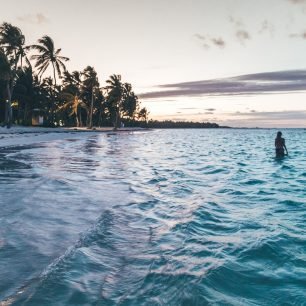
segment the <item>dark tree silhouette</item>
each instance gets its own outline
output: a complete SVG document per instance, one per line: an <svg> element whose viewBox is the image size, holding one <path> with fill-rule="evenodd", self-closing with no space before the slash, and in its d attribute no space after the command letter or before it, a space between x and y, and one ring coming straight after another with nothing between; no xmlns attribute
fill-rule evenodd
<svg viewBox="0 0 306 306"><path fill-rule="evenodd" d="M5 123L8 128L11 126L12 120L12 109L11 102L14 88L18 75L17 76L19 58L21 61L21 69L22 67L22 58L26 56L25 38L20 29L8 23L4 22L0 27L0 40L1 56L2 66L6 68L2 73L2 80L5 79L7 96L6 98Z"/></svg>
<svg viewBox="0 0 306 306"><path fill-rule="evenodd" d="M48 36L44 36L38 40L38 44L30 46L32 49L39 52L39 54L35 54L31 56L31 60L32 59L36 61L35 66L38 70L38 75L41 77L51 63L53 70L53 76L55 87L57 84L56 73L60 79L63 71L67 71L64 63L70 59L59 55L62 49L55 49L53 39Z"/></svg>
<svg viewBox="0 0 306 306"><path fill-rule="evenodd" d="M121 81L121 77L122 76L113 74L109 78L106 82L108 84L105 88L107 91L107 102L108 106L112 119L115 131L119 126L120 122L120 113L122 105L123 91L123 85Z"/></svg>

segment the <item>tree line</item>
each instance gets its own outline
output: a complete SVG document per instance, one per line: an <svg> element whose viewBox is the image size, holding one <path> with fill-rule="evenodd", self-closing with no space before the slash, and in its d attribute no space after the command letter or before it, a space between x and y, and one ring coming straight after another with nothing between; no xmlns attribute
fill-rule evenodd
<svg viewBox="0 0 306 306"><path fill-rule="evenodd" d="M142 106L130 83L123 82L120 75L112 74L106 82L107 86L101 87L97 73L93 66L88 66L82 71L67 71L65 64L70 58L61 55L62 50L55 47L54 42L48 35L38 39L37 44L26 46L25 37L19 28L5 21L0 27L0 120L3 126L9 127L14 123L26 125L31 125L32 117L35 112L44 117L44 126L72 126L92 128L94 126L113 126L116 130L123 122L132 126L138 126L146 124L148 117L148 110ZM44 77L46 71L50 67L52 71L52 76Z"/></svg>
<svg viewBox="0 0 306 306"><path fill-rule="evenodd" d="M151 128L158 128L167 129L176 128L174 129L180 128L184 128L182 129L189 128L220 128L221 126L220 127L217 123L203 122L181 121L176 121L168 120L162 121L154 120L150 120L146 122L146 127ZM228 128L224 126L223 126L221 127L224 128Z"/></svg>

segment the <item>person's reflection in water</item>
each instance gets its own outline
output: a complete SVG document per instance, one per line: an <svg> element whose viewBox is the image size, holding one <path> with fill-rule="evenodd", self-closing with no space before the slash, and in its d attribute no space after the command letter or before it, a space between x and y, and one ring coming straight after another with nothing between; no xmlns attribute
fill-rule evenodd
<svg viewBox="0 0 306 306"><path fill-rule="evenodd" d="M282 132L278 131L280 132L277 132L277 137L275 139L275 149L276 157L278 158L285 157L283 156L288 155L288 151L285 144L285 140L286 139L282 138ZM286 155L285 153L286 150Z"/></svg>

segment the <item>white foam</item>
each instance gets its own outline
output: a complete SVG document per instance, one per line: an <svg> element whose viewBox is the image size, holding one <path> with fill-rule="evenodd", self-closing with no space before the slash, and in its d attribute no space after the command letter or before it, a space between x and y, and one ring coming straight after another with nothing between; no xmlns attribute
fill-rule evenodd
<svg viewBox="0 0 306 306"><path fill-rule="evenodd" d="M13 126L9 129L4 127L0 127L0 148L3 148L13 146L18 146L29 145L38 143L43 142L48 142L54 140L58 140L70 138L80 138L94 133L109 132L113 131L112 127L97 128L90 130L86 128L55 128L37 127L33 127ZM129 131L142 130L139 128L127 128L123 129L120 129L120 131Z"/></svg>

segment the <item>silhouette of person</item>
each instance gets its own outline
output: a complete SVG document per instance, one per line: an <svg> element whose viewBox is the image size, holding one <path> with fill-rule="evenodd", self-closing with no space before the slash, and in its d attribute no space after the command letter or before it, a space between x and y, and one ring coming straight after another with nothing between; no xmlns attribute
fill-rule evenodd
<svg viewBox="0 0 306 306"><path fill-rule="evenodd" d="M280 132L277 132L277 135L275 139L275 149L276 157L283 157L285 156L285 152L286 150L286 155L288 155L288 151L285 144L285 140L286 139L282 138L282 132L278 131Z"/></svg>

